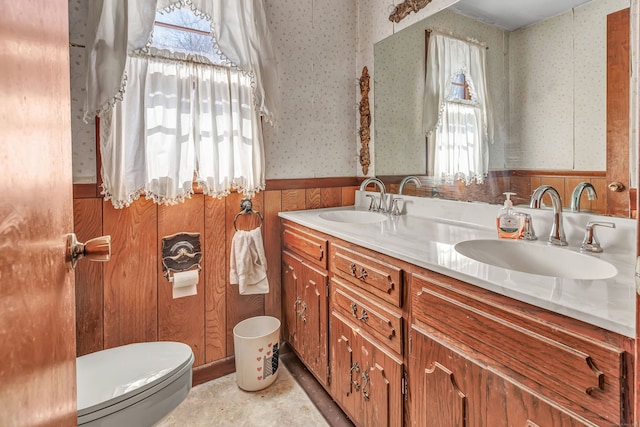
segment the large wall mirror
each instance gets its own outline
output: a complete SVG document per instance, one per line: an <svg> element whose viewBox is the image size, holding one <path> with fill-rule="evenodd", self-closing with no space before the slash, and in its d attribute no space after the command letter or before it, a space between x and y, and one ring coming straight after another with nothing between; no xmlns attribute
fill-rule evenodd
<svg viewBox="0 0 640 427"><path fill-rule="evenodd" d="M607 197L607 155L607 67L607 23L609 15L630 7L630 0L554 1L554 6L566 5L554 11L553 16L531 23L494 22L482 9L481 2L464 0L382 40L374 45L374 112L375 174L382 177L419 176L428 187L426 141L422 126L422 100L425 76L425 30L432 29L483 42L487 47L487 83L494 117L494 137L489 149L489 175L506 177L512 171L529 171L532 177L537 171L554 172L557 181L561 176L580 181L581 171L590 177L600 177L599 198ZM514 190L503 180L489 180L464 191L464 199L500 202L501 191ZM434 186L423 195L448 195ZM520 185L522 202L529 196L530 187L525 188ZM628 162L623 169L628 181L635 171L629 173ZM625 93L627 106L631 95ZM450 194L454 199L460 191ZM500 2L490 1L494 7Z"/></svg>

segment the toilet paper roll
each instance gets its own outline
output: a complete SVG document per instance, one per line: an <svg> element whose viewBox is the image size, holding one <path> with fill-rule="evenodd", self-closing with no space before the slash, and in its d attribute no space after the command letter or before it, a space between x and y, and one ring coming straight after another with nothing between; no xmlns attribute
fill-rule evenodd
<svg viewBox="0 0 640 427"><path fill-rule="evenodd" d="M178 272L174 273L171 280L173 284L173 297L174 299L188 296L197 295L197 285L199 278L199 272L196 268L196 270L192 270L183 272Z"/></svg>

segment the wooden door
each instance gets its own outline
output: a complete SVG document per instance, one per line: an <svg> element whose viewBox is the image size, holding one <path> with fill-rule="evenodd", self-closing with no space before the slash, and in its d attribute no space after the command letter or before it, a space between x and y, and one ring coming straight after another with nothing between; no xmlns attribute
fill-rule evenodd
<svg viewBox="0 0 640 427"><path fill-rule="evenodd" d="M0 19L0 94L0 140L2 145L0 159L0 298L0 426L67 426L76 425L75 318L74 274L64 265L67 233L73 232L69 70L68 0L32 0L28 1L2 0Z"/></svg>
<svg viewBox="0 0 640 427"><path fill-rule="evenodd" d="M606 197L607 203L607 215L624 216L629 216L629 185L630 181L629 160L629 153L630 93L630 9L626 8L607 16L607 118L606 130L607 160L607 184L620 183L622 186L619 191L607 191Z"/></svg>

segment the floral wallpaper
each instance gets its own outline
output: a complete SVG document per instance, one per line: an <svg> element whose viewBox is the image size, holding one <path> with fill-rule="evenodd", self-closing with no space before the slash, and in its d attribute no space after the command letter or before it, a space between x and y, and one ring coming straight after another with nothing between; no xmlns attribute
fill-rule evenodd
<svg viewBox="0 0 640 427"><path fill-rule="evenodd" d="M511 135L508 157L510 166L516 168L599 170L606 170L606 15L629 6L629 0L608 0L591 2L557 16L512 32L510 38L511 85L510 89Z"/></svg>
<svg viewBox="0 0 640 427"><path fill-rule="evenodd" d="M79 184L96 182L96 161L95 122L84 123L83 119L84 93L84 69L85 35L87 28L86 22L87 10L87 0L69 0L69 7L70 69L71 113L73 182Z"/></svg>
<svg viewBox="0 0 640 427"><path fill-rule="evenodd" d="M335 176L354 176L357 164L356 105L353 98L357 87L355 59L356 53L356 29L353 22L356 12L356 0L267 0L268 18L278 61L280 85L280 120L277 128L265 127L266 173L267 179L328 177Z"/></svg>

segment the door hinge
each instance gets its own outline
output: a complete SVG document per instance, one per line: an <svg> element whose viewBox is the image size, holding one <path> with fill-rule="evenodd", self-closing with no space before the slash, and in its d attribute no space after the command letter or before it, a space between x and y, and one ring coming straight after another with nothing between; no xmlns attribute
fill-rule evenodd
<svg viewBox="0 0 640 427"><path fill-rule="evenodd" d="M328 365L327 368L327 385L330 385L331 383L331 365Z"/></svg>
<svg viewBox="0 0 640 427"><path fill-rule="evenodd" d="M412 333L413 332L409 331L409 345L408 343L409 349L409 355L413 354L412 353Z"/></svg>
<svg viewBox="0 0 640 427"><path fill-rule="evenodd" d="M329 283L326 283L326 297L328 298L330 295Z"/></svg>

